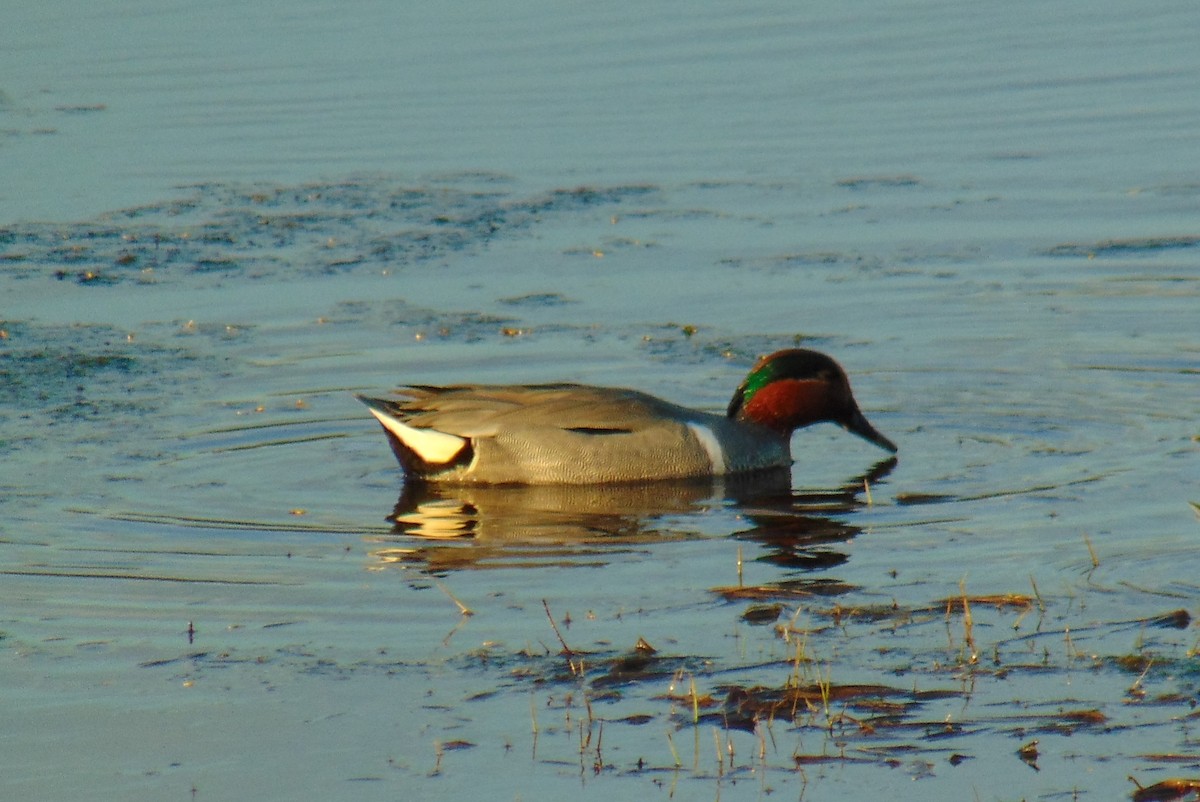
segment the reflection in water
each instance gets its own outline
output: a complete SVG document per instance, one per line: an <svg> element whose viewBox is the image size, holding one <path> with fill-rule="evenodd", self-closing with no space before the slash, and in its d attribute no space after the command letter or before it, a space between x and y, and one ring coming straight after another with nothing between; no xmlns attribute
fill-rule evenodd
<svg viewBox="0 0 1200 802"><path fill-rule="evenodd" d="M390 564L411 565L436 574L468 568L525 567L544 565L594 565L607 563L614 554L665 541L727 535L761 544L766 552L760 559L791 570L816 570L844 563L848 556L832 547L855 538L859 528L831 517L862 507L865 483L877 483L897 464L893 457L876 465L868 474L848 480L840 488L819 492L793 491L787 470L732 481L666 482L626 485L568 486L445 486L406 484L388 520L394 524L391 535L371 537L371 554L381 568Z"/></svg>
<svg viewBox="0 0 1200 802"><path fill-rule="evenodd" d="M897 463L895 457L878 462L868 473L846 481L840 488L819 492L794 491L789 487L775 493L764 492L739 504L741 516L754 526L734 533L738 539L755 542L766 548L758 560L794 570L817 570L843 564L848 558L845 553L830 547L834 544L849 542L861 531L858 527L829 516L850 512L864 505L861 498L867 486L877 484L890 473Z"/></svg>

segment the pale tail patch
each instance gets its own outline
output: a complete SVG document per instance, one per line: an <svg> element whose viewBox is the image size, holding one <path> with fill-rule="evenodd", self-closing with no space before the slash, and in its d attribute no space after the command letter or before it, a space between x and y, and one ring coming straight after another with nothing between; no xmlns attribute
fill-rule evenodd
<svg viewBox="0 0 1200 802"><path fill-rule="evenodd" d="M394 418L369 406L370 411L385 428L428 464L437 465L448 463L460 452L467 442L465 438L431 429L416 428L405 424Z"/></svg>
<svg viewBox="0 0 1200 802"><path fill-rule="evenodd" d="M708 427L698 423L689 422L688 427L707 453L711 463L713 476L723 476L727 471L728 467L725 452L712 430Z"/></svg>

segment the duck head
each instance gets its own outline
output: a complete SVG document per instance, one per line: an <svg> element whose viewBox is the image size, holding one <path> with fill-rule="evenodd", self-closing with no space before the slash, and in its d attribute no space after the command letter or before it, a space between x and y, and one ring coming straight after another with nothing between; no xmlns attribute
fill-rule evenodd
<svg viewBox="0 0 1200 802"><path fill-rule="evenodd" d="M875 429L860 411L851 391L848 379L842 368L830 356L807 349L789 349L776 352L760 359L734 393L727 410L728 417L768 427L788 437L797 429L822 421L832 422L893 454L898 450L895 444Z"/></svg>

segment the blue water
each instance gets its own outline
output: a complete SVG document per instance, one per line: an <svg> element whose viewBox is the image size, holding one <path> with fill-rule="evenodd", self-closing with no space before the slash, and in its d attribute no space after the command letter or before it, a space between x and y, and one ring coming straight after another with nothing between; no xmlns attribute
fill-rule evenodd
<svg viewBox="0 0 1200 802"><path fill-rule="evenodd" d="M287 182L384 171L420 176L476 170L505 173L539 187L591 182L723 180L798 181L819 186L857 174L914 174L938 186L1017 196L1080 226L1067 209L1157 187L1193 185L1198 106L1193 90L1198 69L1191 34L1198 12L1187 2L1015 4L966 9L949 2L855 3L824 11L792 4L669 4L647 11L585 4L527 3L511 6L304 2L285 4L224 2L199 8L183 3L123 3L121 9L85 4L25 4L8 10L0 48L5 133L0 220L67 220L162 198L174 184L231 180Z"/></svg>
<svg viewBox="0 0 1200 802"><path fill-rule="evenodd" d="M0 697L11 723L0 735L12 763L0 788L20 798L471 798L484 776L495 798L744 798L914 793L929 799L1115 797L1171 776L1200 776L1187 722L1196 697L1194 627L1153 624L1156 615L1196 609L1200 309L1200 66L1194 5L850 3L823 10L788 4L608 8L600 5L221 4L22 4L5 10L0 43ZM412 382L573 380L638 387L693 406L720 410L756 355L798 342L836 355L873 423L900 446L899 462L829 426L798 433L792 494L746 495L722 488L570 496L478 493L430 498L407 494L381 434L350 394ZM695 717L688 687L721 703L731 687L778 689L798 680L889 686L896 709L850 702L745 731ZM745 621L748 604L713 591L740 583L813 592L781 596L780 628ZM659 651L658 673L613 684L609 667L643 637ZM1026 596L1026 607L972 604L977 663L968 661L963 617L945 607L963 594ZM587 665L571 676L542 601ZM1038 739L1038 772L1015 753Z"/></svg>

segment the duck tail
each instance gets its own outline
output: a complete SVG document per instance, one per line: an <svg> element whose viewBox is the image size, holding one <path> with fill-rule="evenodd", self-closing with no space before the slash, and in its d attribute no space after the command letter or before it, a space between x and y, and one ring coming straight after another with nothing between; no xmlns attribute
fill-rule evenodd
<svg viewBox="0 0 1200 802"><path fill-rule="evenodd" d="M406 413L402 404L389 400L356 395L359 401L365 404L384 429L391 449L407 474L416 478L440 472L472 457L472 447L469 439L433 429L413 426L406 422Z"/></svg>

